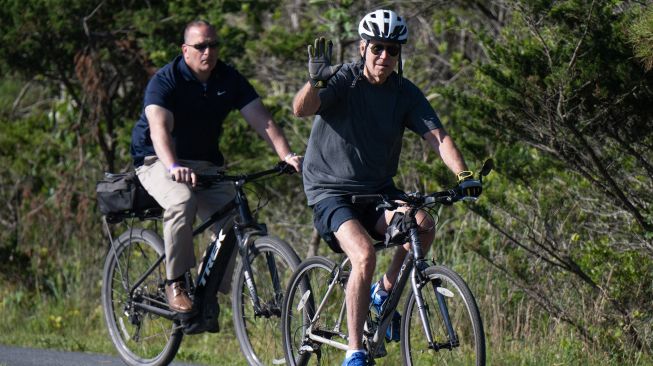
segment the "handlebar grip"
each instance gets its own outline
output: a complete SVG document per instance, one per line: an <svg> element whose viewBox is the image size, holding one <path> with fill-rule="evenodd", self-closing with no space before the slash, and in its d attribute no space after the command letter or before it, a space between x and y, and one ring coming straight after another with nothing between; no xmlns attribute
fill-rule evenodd
<svg viewBox="0 0 653 366"><path fill-rule="evenodd" d="M291 174L293 174L297 172L293 166L284 161L280 161L277 165L277 169L278 168L280 173Z"/></svg>
<svg viewBox="0 0 653 366"><path fill-rule="evenodd" d="M218 172L218 174L196 174L197 184L209 184L215 182L219 182L225 180L225 174L221 172Z"/></svg>
<svg viewBox="0 0 653 366"><path fill-rule="evenodd" d="M383 200L383 195L379 194L365 194L363 195L353 195L351 198L351 202L354 204L358 203L373 202L378 202Z"/></svg>

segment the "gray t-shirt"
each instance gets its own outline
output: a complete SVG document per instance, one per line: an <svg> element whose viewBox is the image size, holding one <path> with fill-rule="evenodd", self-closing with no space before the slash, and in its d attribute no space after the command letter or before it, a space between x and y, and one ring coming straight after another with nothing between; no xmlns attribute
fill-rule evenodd
<svg viewBox="0 0 653 366"><path fill-rule="evenodd" d="M329 81L327 88L321 90L319 94L321 105L314 120L303 165L303 175L304 189L310 206L325 198L349 194L373 193L393 184L392 179L397 173L404 129L408 128L421 136L428 131L442 127L437 115L420 90L411 82L404 78L400 88L398 74L393 73L383 85L372 85L362 76L353 88L351 86L359 67L356 63L345 64Z"/></svg>

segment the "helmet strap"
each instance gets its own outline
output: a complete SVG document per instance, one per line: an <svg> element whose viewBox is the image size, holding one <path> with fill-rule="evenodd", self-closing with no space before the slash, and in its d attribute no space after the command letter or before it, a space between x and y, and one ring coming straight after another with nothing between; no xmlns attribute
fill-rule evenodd
<svg viewBox="0 0 653 366"><path fill-rule="evenodd" d="M352 82L351 86L349 87L354 88L359 79L363 76L364 72L365 65L366 59L366 53L370 43L370 40L366 40L366 42L363 54L362 54L360 62L361 64L357 74Z"/></svg>
<svg viewBox="0 0 653 366"><path fill-rule="evenodd" d="M402 81L403 77L402 78L403 73L403 69L402 64L403 64L401 54L401 48L400 51L398 58L398 69L399 83L399 87L403 86L402 85Z"/></svg>

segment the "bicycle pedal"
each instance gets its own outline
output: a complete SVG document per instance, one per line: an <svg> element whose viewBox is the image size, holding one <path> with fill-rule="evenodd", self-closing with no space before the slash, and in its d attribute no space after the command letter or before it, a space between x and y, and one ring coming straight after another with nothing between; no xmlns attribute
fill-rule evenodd
<svg viewBox="0 0 653 366"><path fill-rule="evenodd" d="M387 356L387 352L384 341L381 341L379 345L373 350L375 352L372 352L373 358L381 358Z"/></svg>
<svg viewBox="0 0 653 366"><path fill-rule="evenodd" d="M216 318L215 322L214 322L207 324L206 328L206 332L213 333L219 333L220 331L219 323Z"/></svg>
<svg viewBox="0 0 653 366"><path fill-rule="evenodd" d="M187 313L183 313L175 312L174 319L182 322L187 322L189 321L197 315L197 312L194 308L192 311Z"/></svg>
<svg viewBox="0 0 653 366"><path fill-rule="evenodd" d="M204 332L205 330L204 324L202 324L199 322L195 322L183 323L182 321L182 330L184 334L189 335L194 334L198 334Z"/></svg>

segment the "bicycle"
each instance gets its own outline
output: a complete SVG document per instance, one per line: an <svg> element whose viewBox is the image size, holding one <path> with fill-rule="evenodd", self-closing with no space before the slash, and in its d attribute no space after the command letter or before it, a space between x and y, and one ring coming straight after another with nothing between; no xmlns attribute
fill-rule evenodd
<svg viewBox="0 0 653 366"><path fill-rule="evenodd" d="M352 197L352 203L363 202L377 202L376 207L393 210L403 206L408 208L405 213L396 212L386 232L385 240L375 243L374 248L378 251L409 243L411 248L404 261L395 284L391 290L375 321L370 312L364 326L363 342L368 354L368 364L375 364L374 358L386 356L385 336L406 285L410 279L410 290L403 309L400 328L400 344L403 364L408 365L485 365L485 340L482 322L475 299L464 280L454 271L442 265L437 265L425 259L422 250L415 216L419 209L427 209L442 205L450 205L457 201L477 198L464 196L463 191L468 183L464 182L456 188L427 195L418 192L393 195L357 195ZM317 256L304 260L292 275L287 289L282 312L282 335L287 365L328 364L339 364L344 357L343 351L348 350L345 292L350 266L348 257L337 263L325 257ZM476 182L482 186L482 177L488 175L492 168L492 160L487 160L483 167Z"/></svg>
<svg viewBox="0 0 653 366"><path fill-rule="evenodd" d="M244 190L245 184L266 176L294 171L293 167L281 162L271 169L253 173L233 176L219 172L215 175L198 177L199 184L206 185L223 181L233 182L236 194L232 201L193 230L193 237L198 235L220 220L227 220L220 233L208 246L194 281L190 272L186 274L187 286L195 311L192 317L174 312L168 306L164 286L166 280L164 242L154 230L133 227L133 219L161 220L162 209L158 207L127 213L126 217L104 217L104 228L109 233L110 247L104 266L102 292L102 303L110 337L120 356L128 365L153 366L168 365L176 355L184 335L219 331L217 320L219 312L217 292L234 249L240 258L235 267L232 283L232 299L233 321L242 352L250 365L276 365L284 356L280 343L279 326L284 289L291 274L301 261L289 244L279 238L268 235L266 225L255 221ZM114 240L107 224L118 222L131 217L128 229Z"/></svg>

